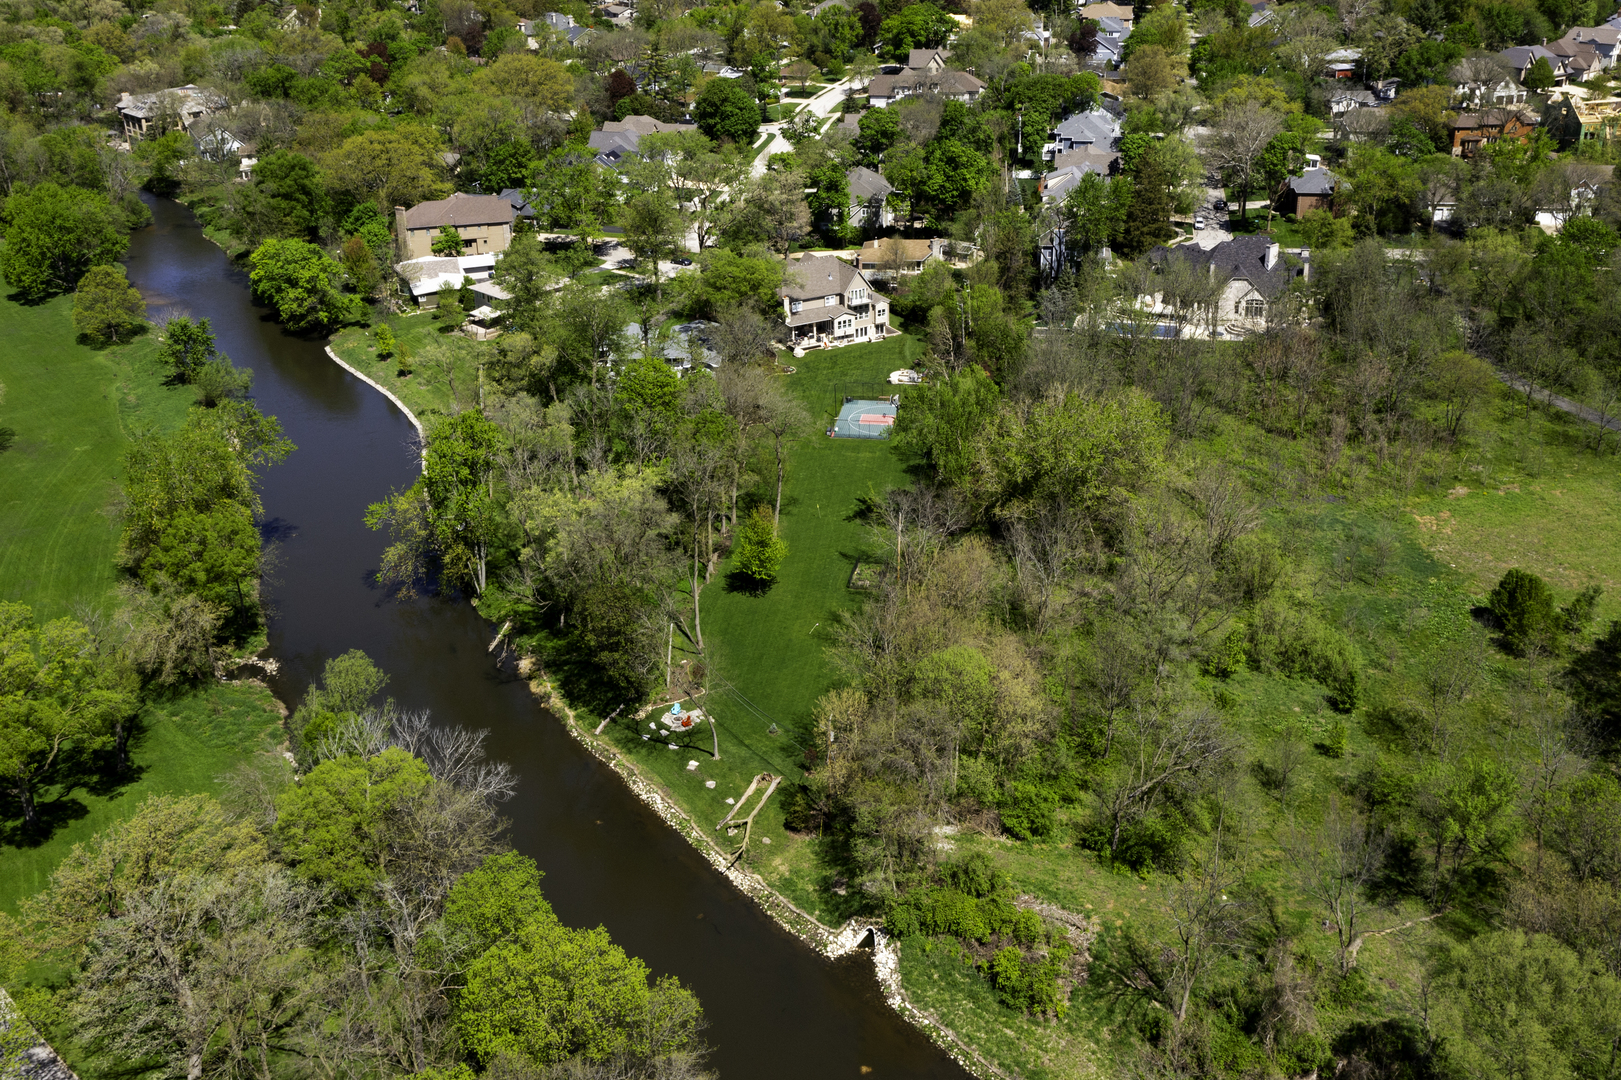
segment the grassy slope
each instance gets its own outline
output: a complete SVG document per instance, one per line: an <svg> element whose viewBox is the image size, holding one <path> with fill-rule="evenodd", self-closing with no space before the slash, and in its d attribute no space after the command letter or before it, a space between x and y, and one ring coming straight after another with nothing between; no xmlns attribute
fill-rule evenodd
<svg viewBox="0 0 1621 1080"><path fill-rule="evenodd" d="M172 428L181 424L193 398L188 388L167 386L150 337L123 348L99 351L75 343L69 296L34 307L0 299L0 334L8 344L0 353L0 379L7 387L0 423L18 430L17 442L0 457L0 597L30 605L41 620L71 615L80 604L107 607L119 575L114 564L119 528L113 512L122 460L130 432L145 426ZM135 773L126 783L108 784L91 761L69 759L59 771L61 782L37 793L42 814L54 827L44 842L18 835L19 818L8 801L0 804L0 910L15 911L17 900L42 886L52 867L78 842L130 812L148 793L205 791L247 751L265 746L277 718L267 691L233 684L174 701L150 704L143 715L143 729L132 744Z"/></svg>

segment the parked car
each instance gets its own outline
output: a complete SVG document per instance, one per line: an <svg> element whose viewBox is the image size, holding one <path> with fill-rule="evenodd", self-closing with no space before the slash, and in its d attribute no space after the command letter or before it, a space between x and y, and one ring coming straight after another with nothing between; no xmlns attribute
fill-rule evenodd
<svg viewBox="0 0 1621 1080"><path fill-rule="evenodd" d="M1227 209L1227 202L1223 199L1217 199L1214 205L1214 208L1219 211L1223 211Z"/></svg>
<svg viewBox="0 0 1621 1080"><path fill-rule="evenodd" d="M1205 219L1201 216L1196 216L1194 219L1194 225L1195 229L1200 230L1204 229L1206 226Z"/></svg>
<svg viewBox="0 0 1621 1080"><path fill-rule="evenodd" d="M693 260L686 257L679 257L673 260L674 264L685 267L693 265Z"/></svg>

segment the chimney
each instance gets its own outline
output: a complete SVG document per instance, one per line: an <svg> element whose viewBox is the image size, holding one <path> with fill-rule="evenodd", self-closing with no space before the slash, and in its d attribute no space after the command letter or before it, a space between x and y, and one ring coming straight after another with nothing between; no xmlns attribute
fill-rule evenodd
<svg viewBox="0 0 1621 1080"><path fill-rule="evenodd" d="M1302 262L1302 268L1301 275L1304 280L1310 282L1311 260L1310 262L1311 250L1308 248L1302 248L1300 252L1300 258Z"/></svg>
<svg viewBox="0 0 1621 1080"><path fill-rule="evenodd" d="M1264 266L1267 271L1273 270L1277 263L1280 251L1280 245L1275 241L1270 241L1267 246L1265 256Z"/></svg>
<svg viewBox="0 0 1621 1080"><path fill-rule="evenodd" d="M406 224L406 208L399 206L394 207L396 240L399 251L399 256L403 261L410 257L408 242L408 230Z"/></svg>

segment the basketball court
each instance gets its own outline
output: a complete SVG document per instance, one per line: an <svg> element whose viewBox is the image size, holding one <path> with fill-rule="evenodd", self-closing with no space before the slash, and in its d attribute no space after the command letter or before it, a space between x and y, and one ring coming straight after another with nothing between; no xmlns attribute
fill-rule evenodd
<svg viewBox="0 0 1621 1080"><path fill-rule="evenodd" d="M883 439L888 437L895 422L898 406L894 398L870 399L846 397L841 405L831 432L833 438Z"/></svg>

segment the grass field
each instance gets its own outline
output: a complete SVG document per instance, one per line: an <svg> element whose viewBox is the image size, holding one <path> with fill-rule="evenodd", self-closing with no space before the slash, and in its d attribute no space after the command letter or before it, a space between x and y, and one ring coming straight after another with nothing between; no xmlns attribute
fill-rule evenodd
<svg viewBox="0 0 1621 1080"><path fill-rule="evenodd" d="M150 337L125 347L98 351L75 343L71 317L71 296L32 307L0 298L0 331L8 345L0 354L0 382L6 385L0 424L17 430L16 442L0 456L0 599L28 603L40 620L70 616L83 606L107 608L115 602L118 480L130 433L147 426L165 430L181 425L194 397L188 387L168 385ZM150 793L214 790L213 778L253 751L269 747L278 717L267 691L243 685L214 686L178 700L148 703L132 745L133 773L125 782L108 782L95 755L70 757L57 772L59 782L36 793L42 816L51 827L44 839L19 834L20 814L9 800L0 804L0 910L15 911L18 899L37 890L72 845L127 814Z"/></svg>
<svg viewBox="0 0 1621 1080"><path fill-rule="evenodd" d="M0 298L0 333L7 345L0 353L0 382L7 388L0 404L0 425L16 429L16 440L0 461L0 599L26 602L44 619L70 614L75 604L105 604L115 583L118 528L114 515L118 478L130 432L142 426L168 427L180 424L193 399L189 388L165 385L164 372L153 358L155 343L148 338L121 349L98 351L74 342L70 296L32 307Z"/></svg>
<svg viewBox="0 0 1621 1080"><path fill-rule="evenodd" d="M20 836L9 805L0 820L0 909L14 914L19 900L43 888L52 870L73 847L114 822L128 817L148 796L162 794L219 793L217 779L254 752L267 750L280 741L278 713L269 690L244 684L210 685L176 700L150 703L142 711L142 728L131 741L133 773L123 782L110 782L94 760L69 760L61 782L37 793L40 813L52 830L43 843Z"/></svg>

